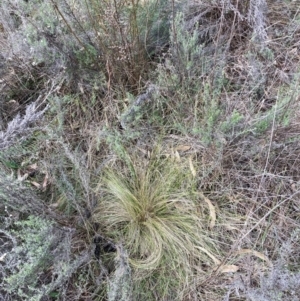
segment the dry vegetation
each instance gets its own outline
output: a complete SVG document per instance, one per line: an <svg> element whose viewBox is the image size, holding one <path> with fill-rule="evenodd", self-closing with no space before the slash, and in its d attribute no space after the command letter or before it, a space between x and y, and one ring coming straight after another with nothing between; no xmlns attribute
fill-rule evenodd
<svg viewBox="0 0 300 301"><path fill-rule="evenodd" d="M1 0L0 5L0 256L0 300L29 300L188 301L197 300L300 301L300 242L299 235L300 189L299 62L300 15L298 1L238 0L177 1L173 0L81 0Z"/></svg>

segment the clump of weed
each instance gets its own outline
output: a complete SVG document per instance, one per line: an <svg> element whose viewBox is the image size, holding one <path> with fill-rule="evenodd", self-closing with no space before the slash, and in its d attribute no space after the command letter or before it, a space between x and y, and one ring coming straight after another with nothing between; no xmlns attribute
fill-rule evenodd
<svg viewBox="0 0 300 301"><path fill-rule="evenodd" d="M156 273L161 273L161 281L165 276L165 295L175 291L180 295L180 290L187 286L187 280L195 275L199 262L209 260L211 253L215 253L214 244L206 232L206 218L201 211L203 204L197 200L197 194L193 187L193 181L174 160L159 158L157 153L144 165L139 165L130 161L129 174L121 174L116 171L107 171L104 182L99 187L99 191L102 191L103 195L94 214L94 220L101 225L102 231L117 242L122 242L128 253L130 263L134 270L135 285L142 278L149 279L147 289L150 289L151 283L155 278Z"/></svg>
<svg viewBox="0 0 300 301"><path fill-rule="evenodd" d="M69 280L72 275L81 265L89 260L89 252L73 257L70 253L71 243L71 239L73 232L71 228L66 228L60 227L53 222L33 216L30 216L14 223L14 229L5 232L6 235L14 240L14 247L10 250L6 250L4 264L1 269L4 276L2 290L6 300L38 300L55 295L58 296L65 290L61 284Z"/></svg>

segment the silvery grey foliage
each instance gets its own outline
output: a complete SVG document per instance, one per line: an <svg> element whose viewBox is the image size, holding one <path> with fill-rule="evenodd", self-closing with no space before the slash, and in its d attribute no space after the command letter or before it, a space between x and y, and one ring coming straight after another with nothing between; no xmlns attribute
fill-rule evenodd
<svg viewBox="0 0 300 301"><path fill-rule="evenodd" d="M20 181L15 179L11 176L7 175L4 171L0 170L0 203L18 212L28 213L39 216L42 216L49 219L56 219L57 217L56 213L47 206L39 197L35 192L30 189Z"/></svg>
<svg viewBox="0 0 300 301"><path fill-rule="evenodd" d="M221 0L221 2L220 2L226 14L229 11L233 11L240 20L243 20L244 18L244 17L238 9L236 4L234 2L233 4L231 0ZM217 3L219 2L218 0Z"/></svg>
<svg viewBox="0 0 300 301"><path fill-rule="evenodd" d="M262 42L266 41L267 37L266 27L266 23L267 5L266 0L250 0L250 4L248 14L248 20L251 25L252 25L253 29L253 33L254 37L258 42Z"/></svg>
<svg viewBox="0 0 300 301"><path fill-rule="evenodd" d="M108 295L108 301L132 301L132 286L131 269L129 265L127 252L123 248L121 245L117 246L118 254L115 260L116 265L116 269L111 279L109 284Z"/></svg>
<svg viewBox="0 0 300 301"><path fill-rule="evenodd" d="M24 117L19 114L10 122L9 122L6 130L0 132L0 150L4 150L8 148L17 142L20 142L27 138L36 128L36 127L31 126L41 118L47 109L47 105L43 110L38 111L37 106L37 101L36 101L27 106Z"/></svg>
<svg viewBox="0 0 300 301"><path fill-rule="evenodd" d="M73 256L70 251L72 237L74 233L75 229L61 226L55 223L42 218L30 216L27 220L19 221L14 222L18 230L0 230L1 236L8 242L3 250L6 252L4 257L0 266L0 277L2 284L0 291L0 300L26 300L30 301L43 300L49 300L49 293L56 291L63 295L64 285L80 267L90 261L91 254L90 250L86 250L80 254ZM47 283L40 283L47 278Z"/></svg>
<svg viewBox="0 0 300 301"><path fill-rule="evenodd" d="M146 92L138 96L134 102L130 107L123 115L120 120L122 128L125 129L127 128L129 123L134 121L136 116L139 111L145 107L145 105L151 102L154 93L158 91L158 87L152 84L151 84L146 91Z"/></svg>
<svg viewBox="0 0 300 301"><path fill-rule="evenodd" d="M247 301L300 301L300 273L299 268L300 264L299 259L300 235L299 237L300 230L295 230L287 241L281 242L282 244L279 251L279 258L274 263L273 267L268 271L261 271L258 285L254 285L248 276L242 273L236 277L223 300L224 301L230 301L232 296L245 297Z"/></svg>
<svg viewBox="0 0 300 301"><path fill-rule="evenodd" d="M250 287L247 283L243 281L243 277L235 281L232 287L228 292L226 296L222 301L229 301L231 296L235 295L239 297L241 296L245 296L247 301L300 301L300 272L295 272L289 271L287 267L277 265L268 273L262 273L260 276L260 282L259 287Z"/></svg>

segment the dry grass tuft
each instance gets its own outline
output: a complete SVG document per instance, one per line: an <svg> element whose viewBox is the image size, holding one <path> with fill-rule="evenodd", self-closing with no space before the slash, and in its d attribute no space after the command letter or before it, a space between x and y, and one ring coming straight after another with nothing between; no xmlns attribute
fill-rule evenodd
<svg viewBox="0 0 300 301"><path fill-rule="evenodd" d="M179 287L187 285L186 281L192 276L195 262L212 260L214 251L214 244L206 231L207 218L202 212L201 207L207 207L205 203L201 204L195 200L196 194L192 190L192 183L187 181L189 177L173 159L158 159L158 154L147 163L140 166L136 164L132 166L131 172L126 175L119 175L110 170L105 178L104 187L100 186L104 193L94 214L94 220L101 225L102 230L115 241L124 243L125 248L128 252L129 260L136 273L140 273L147 278L163 268L174 272L173 277L179 277L178 282Z"/></svg>

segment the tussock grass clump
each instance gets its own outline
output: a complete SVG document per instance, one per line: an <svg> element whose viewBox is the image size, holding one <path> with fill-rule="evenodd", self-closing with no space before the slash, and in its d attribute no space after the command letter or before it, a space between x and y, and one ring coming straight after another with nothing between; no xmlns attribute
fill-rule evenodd
<svg viewBox="0 0 300 301"><path fill-rule="evenodd" d="M155 281L151 276L158 272L165 276L166 286L170 285L171 277L177 279L177 286L180 290L197 269L197 265L202 261L209 261L207 255L214 253L213 244L207 233L206 224L207 217L202 214L201 205L196 202L196 193L194 189L194 183L184 169L171 159L158 159L156 155L148 163L141 165L131 164L131 173L124 175L117 171L107 171L102 189L104 194L94 215L94 219L100 224L104 232L116 242L122 242L128 252L129 260L135 272L135 276L150 278Z"/></svg>

